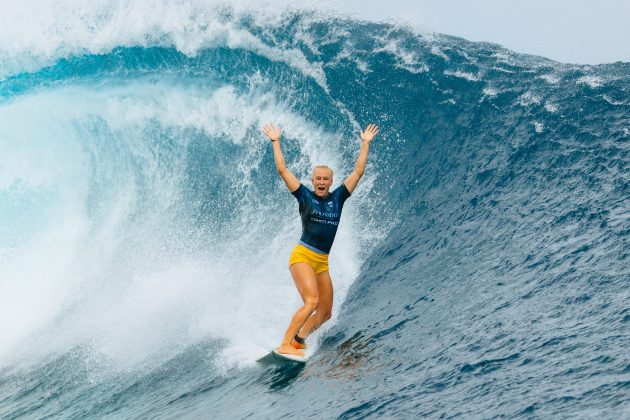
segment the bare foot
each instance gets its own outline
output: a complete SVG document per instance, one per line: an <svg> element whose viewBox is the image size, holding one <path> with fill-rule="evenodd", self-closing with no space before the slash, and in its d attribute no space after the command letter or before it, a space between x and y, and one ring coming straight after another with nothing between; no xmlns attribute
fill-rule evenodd
<svg viewBox="0 0 630 420"><path fill-rule="evenodd" d="M284 344L277 348L278 353L283 354L289 354L299 356L304 356L304 352L295 348L289 344Z"/></svg>

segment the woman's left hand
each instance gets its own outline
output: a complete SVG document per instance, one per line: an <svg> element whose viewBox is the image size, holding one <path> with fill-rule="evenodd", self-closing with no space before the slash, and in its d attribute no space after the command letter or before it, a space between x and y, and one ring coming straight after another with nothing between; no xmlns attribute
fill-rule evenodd
<svg viewBox="0 0 630 420"><path fill-rule="evenodd" d="M360 137L363 142L365 142L370 143L374 137L378 132L378 128L379 127L374 124L369 124L365 131L360 131Z"/></svg>

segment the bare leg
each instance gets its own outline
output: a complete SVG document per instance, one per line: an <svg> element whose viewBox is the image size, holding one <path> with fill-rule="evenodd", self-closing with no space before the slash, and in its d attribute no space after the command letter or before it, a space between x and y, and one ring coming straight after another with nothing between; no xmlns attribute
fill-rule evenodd
<svg viewBox="0 0 630 420"><path fill-rule="evenodd" d="M277 350L281 353L288 354L303 355L303 351L296 349L290 345L291 341L309 317L315 310L319 302L317 279L313 270L307 263L300 262L294 264L289 268L301 298L304 302L304 305L296 311L284 336L283 341Z"/></svg>
<svg viewBox="0 0 630 420"><path fill-rule="evenodd" d="M314 331L319 328L322 324L330 319L332 311L333 301L333 288L332 281L329 274L329 271L325 271L316 275L319 297L319 303L316 308L316 312L311 315L299 332L299 336L303 338L307 337Z"/></svg>

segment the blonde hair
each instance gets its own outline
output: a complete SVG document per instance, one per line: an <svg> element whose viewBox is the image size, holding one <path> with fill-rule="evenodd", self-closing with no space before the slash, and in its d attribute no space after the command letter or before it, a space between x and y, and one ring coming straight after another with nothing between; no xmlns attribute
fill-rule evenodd
<svg viewBox="0 0 630 420"><path fill-rule="evenodd" d="M331 179L333 176L333 169L326 165L316 165L313 169L313 176L317 169L326 169L330 171Z"/></svg>

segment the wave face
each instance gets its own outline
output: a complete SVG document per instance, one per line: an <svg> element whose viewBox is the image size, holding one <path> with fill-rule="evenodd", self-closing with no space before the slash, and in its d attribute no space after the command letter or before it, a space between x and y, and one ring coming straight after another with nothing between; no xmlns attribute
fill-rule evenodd
<svg viewBox="0 0 630 420"><path fill-rule="evenodd" d="M313 11L228 6L190 0L176 3L94 1L88 7L60 1L49 7L27 1L3 18L0 36L0 417L172 417L277 418L285 416L366 417L615 417L630 412L629 298L630 171L630 65L574 66L510 52L498 46ZM285 263L301 231L296 204L275 172L271 149L259 128L271 120L283 128L283 147L290 169L308 185L311 167L324 162L335 168L335 187L352 170L359 146L358 129L374 121L382 127L371 149L367 173L347 205L330 258L337 303L333 320L312 339L316 351L305 368L266 369L252 362L278 342L299 300Z"/></svg>

